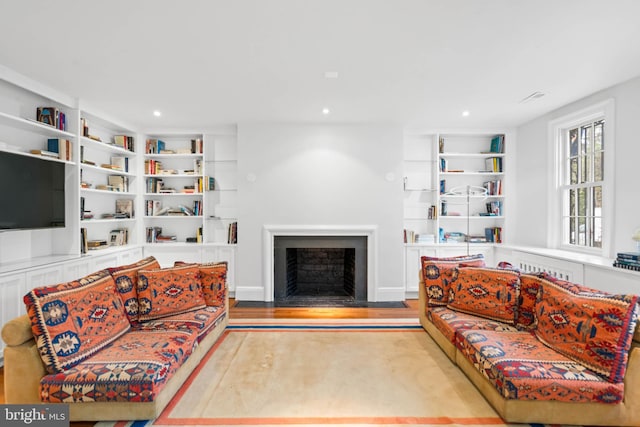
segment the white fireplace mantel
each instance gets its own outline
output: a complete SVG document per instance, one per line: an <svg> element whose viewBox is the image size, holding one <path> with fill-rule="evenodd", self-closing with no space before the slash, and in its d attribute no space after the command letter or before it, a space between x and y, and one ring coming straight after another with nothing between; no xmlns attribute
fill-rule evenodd
<svg viewBox="0 0 640 427"><path fill-rule="evenodd" d="M274 238L277 236L362 236L367 237L367 298L369 302L377 302L377 226L373 225L264 225L263 230L263 253L264 301L271 302L274 300Z"/></svg>

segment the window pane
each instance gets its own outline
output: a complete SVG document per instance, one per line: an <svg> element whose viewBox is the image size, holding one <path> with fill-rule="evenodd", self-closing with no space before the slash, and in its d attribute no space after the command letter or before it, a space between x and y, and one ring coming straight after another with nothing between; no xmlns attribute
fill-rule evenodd
<svg viewBox="0 0 640 427"><path fill-rule="evenodd" d="M593 151L593 137L592 126L590 125L583 127L583 128L585 143L585 152L588 153L592 153Z"/></svg>
<svg viewBox="0 0 640 427"><path fill-rule="evenodd" d="M587 169L586 165L587 161L587 157L588 156L584 155L580 157L579 167L580 171L580 182L582 183L587 182Z"/></svg>
<svg viewBox="0 0 640 427"><path fill-rule="evenodd" d="M577 128L569 131L569 147L570 145L569 155L570 157L574 157L578 155L578 130Z"/></svg>
<svg viewBox="0 0 640 427"><path fill-rule="evenodd" d="M574 190L569 190L569 215L572 216L576 216L576 202L575 204L576 191Z"/></svg>
<svg viewBox="0 0 640 427"><path fill-rule="evenodd" d="M594 149L597 150L603 150L604 148L604 121L599 121L594 124Z"/></svg>
<svg viewBox="0 0 640 427"><path fill-rule="evenodd" d="M585 188L582 188L578 189L578 216L586 216L587 212L586 195L586 190Z"/></svg>
<svg viewBox="0 0 640 427"><path fill-rule="evenodd" d="M587 240L586 239L586 218L584 217L578 217L578 240L577 244L582 245L586 245Z"/></svg>
<svg viewBox="0 0 640 427"><path fill-rule="evenodd" d="M568 222L569 228L569 243L572 244L576 244L576 228L575 226L576 222L576 218L572 216L572 217L567 218L566 221Z"/></svg>
<svg viewBox="0 0 640 427"><path fill-rule="evenodd" d="M575 157L570 159L570 184L577 184L578 182L578 159Z"/></svg>
<svg viewBox="0 0 640 427"><path fill-rule="evenodd" d="M586 165L586 171L585 173L586 177L586 181L584 182L592 182L593 180L593 166L594 158L593 154L589 154L587 157Z"/></svg>
<svg viewBox="0 0 640 427"><path fill-rule="evenodd" d="M593 212L594 216L602 216L602 187L600 186L596 186L594 187L593 198Z"/></svg>
<svg viewBox="0 0 640 427"><path fill-rule="evenodd" d="M587 150L586 151L587 145L587 135L586 130L583 126L580 130L580 154L586 154Z"/></svg>
<svg viewBox="0 0 640 427"><path fill-rule="evenodd" d="M595 217L594 220L594 239L593 246L596 247L601 248L602 246L602 219L599 217Z"/></svg>

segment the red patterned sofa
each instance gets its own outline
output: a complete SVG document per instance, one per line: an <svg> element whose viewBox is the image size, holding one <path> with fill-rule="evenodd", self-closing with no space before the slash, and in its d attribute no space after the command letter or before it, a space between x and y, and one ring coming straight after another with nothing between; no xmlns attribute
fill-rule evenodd
<svg viewBox="0 0 640 427"><path fill-rule="evenodd" d="M640 337L638 297L634 295L615 295L556 279L543 273L535 275L523 274L513 270L485 268L481 254L466 257L440 258L422 257L419 292L420 321L424 328L452 361L461 369L506 422L611 426L640 426Z"/></svg>
<svg viewBox="0 0 640 427"><path fill-rule="evenodd" d="M228 322L228 300L226 282L227 264L180 264L172 268L161 269L154 257L148 257L134 264L103 270L71 282L33 289L24 298L28 314L12 320L3 326L2 337L6 344L4 355L5 401L9 404L47 403L69 403L71 421L155 419L225 329Z"/></svg>

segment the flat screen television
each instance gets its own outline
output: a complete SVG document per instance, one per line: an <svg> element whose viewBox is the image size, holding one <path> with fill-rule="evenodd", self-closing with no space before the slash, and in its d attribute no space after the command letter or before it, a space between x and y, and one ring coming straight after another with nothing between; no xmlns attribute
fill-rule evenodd
<svg viewBox="0 0 640 427"><path fill-rule="evenodd" d="M0 230L56 228L65 226L65 164L36 157L0 151Z"/></svg>

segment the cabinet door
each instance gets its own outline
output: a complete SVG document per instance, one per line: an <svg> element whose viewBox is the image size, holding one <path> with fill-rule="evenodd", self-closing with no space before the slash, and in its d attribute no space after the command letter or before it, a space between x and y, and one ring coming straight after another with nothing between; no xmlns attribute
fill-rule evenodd
<svg viewBox="0 0 640 427"><path fill-rule="evenodd" d="M180 261L192 263L200 263L202 260L201 245L197 244L189 245L182 245L167 243L165 244L156 244L144 246L144 256L154 256L163 268L172 267L176 261Z"/></svg>
<svg viewBox="0 0 640 427"><path fill-rule="evenodd" d="M26 280L27 290L42 286L59 284L65 280L63 276L63 268L59 263L58 265L34 269L26 273Z"/></svg>
<svg viewBox="0 0 640 427"><path fill-rule="evenodd" d="M142 253L142 248L136 248L122 252L120 252L119 255L118 265L125 265L129 264L134 263L143 258Z"/></svg>
<svg viewBox="0 0 640 427"><path fill-rule="evenodd" d="M118 253L114 253L105 255L92 257L92 272L108 268L117 266L119 261L119 257Z"/></svg>
<svg viewBox="0 0 640 427"><path fill-rule="evenodd" d="M73 262L65 263L63 267L63 281L70 281L84 277L92 273L92 265L91 261L87 258L83 258Z"/></svg>
<svg viewBox="0 0 640 427"><path fill-rule="evenodd" d="M213 262L221 262L225 261L228 263L227 276L227 281L229 292L235 292L235 256L236 248L233 246L209 246L204 248L202 258L202 263Z"/></svg>
<svg viewBox="0 0 640 427"><path fill-rule="evenodd" d="M407 296L410 297L417 296L420 277L419 276L419 272L421 267L420 258L422 256L436 256L436 249L432 247L427 247L407 246L405 249L405 289L407 293L416 293L416 295L411 294Z"/></svg>

